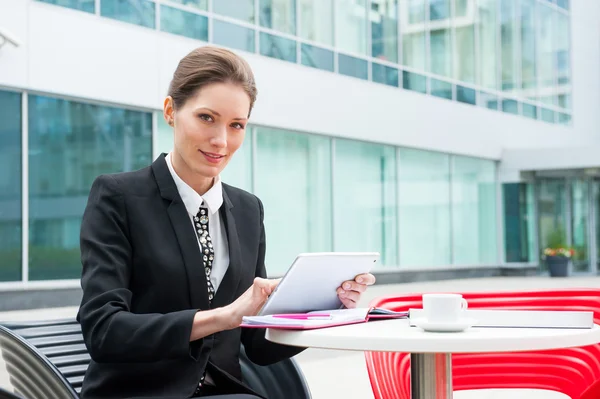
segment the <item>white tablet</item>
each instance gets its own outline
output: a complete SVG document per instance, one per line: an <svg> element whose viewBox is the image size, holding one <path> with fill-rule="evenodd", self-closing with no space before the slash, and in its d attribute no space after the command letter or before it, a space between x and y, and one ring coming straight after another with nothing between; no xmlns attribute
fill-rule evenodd
<svg viewBox="0 0 600 399"><path fill-rule="evenodd" d="M327 253L303 253L298 255L292 265L260 311L258 315L265 315L283 313L302 313L310 311L337 309L343 306L337 295L337 289L344 281L354 280L357 275L370 272L380 257L380 253L362 253L329 252Z"/></svg>

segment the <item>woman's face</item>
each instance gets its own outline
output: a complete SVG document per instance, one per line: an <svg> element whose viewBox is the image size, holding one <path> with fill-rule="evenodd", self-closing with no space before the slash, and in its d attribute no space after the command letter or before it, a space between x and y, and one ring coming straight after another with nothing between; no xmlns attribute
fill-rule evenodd
<svg viewBox="0 0 600 399"><path fill-rule="evenodd" d="M188 99L180 109L174 110L171 97L167 97L164 106L164 115L166 120L174 129L174 158L180 158L176 160L178 172L185 178L195 180L199 177L212 179L221 173L233 155L243 143L250 106L250 98L242 88L234 84L226 83L214 83L200 89L196 95Z"/></svg>

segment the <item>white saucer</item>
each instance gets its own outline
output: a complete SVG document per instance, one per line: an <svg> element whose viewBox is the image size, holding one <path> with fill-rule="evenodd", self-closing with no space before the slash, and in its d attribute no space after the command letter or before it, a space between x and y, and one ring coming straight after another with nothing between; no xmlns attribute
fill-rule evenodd
<svg viewBox="0 0 600 399"><path fill-rule="evenodd" d="M455 322L450 323L446 322L432 322L424 318L418 318L413 321L414 325L426 331L433 332L460 332L465 330L473 326L477 321L472 318L462 318Z"/></svg>

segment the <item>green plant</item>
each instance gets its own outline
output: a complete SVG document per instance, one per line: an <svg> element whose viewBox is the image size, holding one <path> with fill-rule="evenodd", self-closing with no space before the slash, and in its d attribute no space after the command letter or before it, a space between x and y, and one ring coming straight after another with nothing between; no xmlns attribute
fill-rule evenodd
<svg viewBox="0 0 600 399"><path fill-rule="evenodd" d="M546 238L547 242L547 246L544 250L544 257L549 256L561 256L570 258L575 255L574 249L567 245L566 234L563 227L560 225L553 230L549 232Z"/></svg>

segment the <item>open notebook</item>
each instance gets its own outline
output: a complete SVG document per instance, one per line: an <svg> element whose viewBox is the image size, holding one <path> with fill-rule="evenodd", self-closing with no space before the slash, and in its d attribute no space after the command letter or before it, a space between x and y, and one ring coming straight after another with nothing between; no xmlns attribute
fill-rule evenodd
<svg viewBox="0 0 600 399"><path fill-rule="evenodd" d="M345 309L316 311L305 313L279 314L260 316L244 316L241 327L250 328L271 328L294 329L303 330L330 327L367 322L371 320L382 319L389 319L408 318L409 312L396 312L384 309L376 308L358 308L354 309Z"/></svg>

